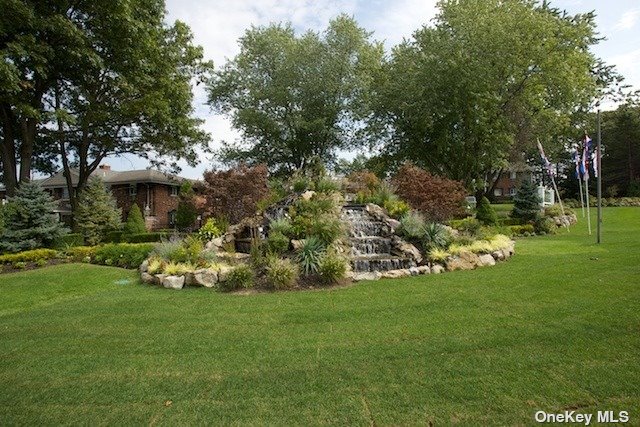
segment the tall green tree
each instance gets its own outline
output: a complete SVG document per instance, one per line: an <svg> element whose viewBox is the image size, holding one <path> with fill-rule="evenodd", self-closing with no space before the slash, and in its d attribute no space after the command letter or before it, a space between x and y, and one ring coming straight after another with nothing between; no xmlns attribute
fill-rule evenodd
<svg viewBox="0 0 640 427"><path fill-rule="evenodd" d="M79 197L78 204L75 214L75 223L76 229L84 236L86 244L93 245L99 244L106 236L109 231L117 230L122 227L121 220L122 214L121 209L117 207L116 201L101 179L93 177L88 183L85 189Z"/></svg>
<svg viewBox="0 0 640 427"><path fill-rule="evenodd" d="M3 208L4 218L4 227L0 236L0 252L15 252L44 247L50 247L63 235L69 231L58 220L53 212L57 205L50 195L37 183L27 182L20 186L13 197L9 197L7 205Z"/></svg>
<svg viewBox="0 0 640 427"><path fill-rule="evenodd" d="M133 203L133 204L127 216L127 220L124 226L124 233L128 236L135 234L145 233L147 231L144 219L141 211L137 203Z"/></svg>
<svg viewBox="0 0 640 427"><path fill-rule="evenodd" d="M334 159L337 150L349 147L358 141L357 131L369 113L369 103L375 75L380 71L383 54L382 44L371 41L371 36L350 17L340 16L330 22L328 28L321 34L310 31L298 36L290 25L273 24L267 27L252 27L240 40L240 53L215 74L208 87L210 104L218 112L228 114L232 119L234 126L242 132L244 142L239 144L227 143L220 154L223 160L267 165L272 172L284 174L306 167L315 155L328 163Z"/></svg>
<svg viewBox="0 0 640 427"><path fill-rule="evenodd" d="M438 3L439 11L433 26L426 26L414 33L413 38L396 47L387 68L387 76L380 86L378 110L379 127L392 129L384 151L393 161L408 159L436 173L464 182L469 189L483 188L487 180L498 179L496 172L534 146L538 137L548 146L572 124L572 115L577 111L589 109L598 94L611 83L614 73L590 52L590 47L598 43L593 13L572 16L534 0L443 0Z"/></svg>
<svg viewBox="0 0 640 427"><path fill-rule="evenodd" d="M106 155L134 154L149 157L159 163L171 159L185 158L192 165L197 159L195 147L206 147L208 136L199 127L201 121L193 117L191 84L193 80L204 80L212 64L202 60L202 48L192 45L192 37L187 25L178 22L171 26L164 23L166 14L163 0L117 0L106 2L82 2L67 0L48 2L9 2L3 13L0 28L0 49L5 60L0 65L0 95L3 124L2 164L5 172L3 178L9 192L13 191L18 182L28 180L32 166L47 167L55 157L60 156L68 179L72 205L77 206L71 187L69 169L74 166L79 170L78 195L82 192L91 174Z"/></svg>
<svg viewBox="0 0 640 427"><path fill-rule="evenodd" d="M603 186L620 195L638 196L635 191L640 192L640 106L636 103L628 103L618 107L615 111L603 113L603 124L602 134L605 150L602 160L603 178ZM613 190L614 185L617 191ZM634 190L635 186L639 188Z"/></svg>
<svg viewBox="0 0 640 427"><path fill-rule="evenodd" d="M176 227L181 230L190 230L194 225L198 215L196 207L195 197L195 193L190 182L186 181L180 188L178 206L176 210Z"/></svg>

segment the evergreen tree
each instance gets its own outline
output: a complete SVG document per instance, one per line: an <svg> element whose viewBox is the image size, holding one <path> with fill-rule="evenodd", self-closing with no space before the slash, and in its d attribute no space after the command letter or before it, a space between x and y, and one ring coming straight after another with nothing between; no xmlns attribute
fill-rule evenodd
<svg viewBox="0 0 640 427"><path fill-rule="evenodd" d="M78 200L78 206L74 216L76 227L79 232L83 235L87 244L94 245L100 243L109 231L115 230L121 228L121 209L117 207L116 202L112 195L106 188L101 179L97 178L92 178Z"/></svg>
<svg viewBox="0 0 640 427"><path fill-rule="evenodd" d="M477 207L476 214L476 218L481 222L486 225L496 225L498 222L498 218L496 213L492 206L487 198L483 196L480 201Z"/></svg>
<svg viewBox="0 0 640 427"><path fill-rule="evenodd" d="M128 214L126 223L124 227L124 232L126 236L130 236L134 234L138 234L147 232L145 222L140 209L138 205L134 203L131 208Z"/></svg>
<svg viewBox="0 0 640 427"><path fill-rule="evenodd" d="M514 197L514 207L511 216L514 218L519 218L528 221L535 221L540 214L541 207L540 209L541 200L537 192L537 190L534 184L528 181L524 181Z"/></svg>
<svg viewBox="0 0 640 427"><path fill-rule="evenodd" d="M16 252L43 247L50 247L63 235L68 231L57 219L52 213L57 206L55 201L35 182L25 182L20 185L15 196L8 198L9 202L4 208L4 228L0 237L0 251Z"/></svg>
<svg viewBox="0 0 640 427"><path fill-rule="evenodd" d="M197 217L197 211L195 205L195 195L191 183L187 181L180 187L180 198L176 213L176 225L178 229L189 229L193 227Z"/></svg>

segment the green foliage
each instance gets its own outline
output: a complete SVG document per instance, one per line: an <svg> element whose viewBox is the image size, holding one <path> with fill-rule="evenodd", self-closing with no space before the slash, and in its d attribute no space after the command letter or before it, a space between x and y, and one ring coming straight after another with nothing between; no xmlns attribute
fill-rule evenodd
<svg viewBox="0 0 640 427"><path fill-rule="evenodd" d="M451 254L445 250L441 248L434 247L429 251L428 256L429 260L433 262L442 262L444 261L451 256Z"/></svg>
<svg viewBox="0 0 640 427"><path fill-rule="evenodd" d="M94 246L76 246L65 249L64 253L74 262L84 262L88 263L92 262L93 258L95 257L95 253L98 247Z"/></svg>
<svg viewBox="0 0 640 427"><path fill-rule="evenodd" d="M303 273L307 275L313 274L318 272L319 266L322 258L325 252L325 246L321 240L313 236L306 239L300 248L297 252L297 260L302 269Z"/></svg>
<svg viewBox="0 0 640 427"><path fill-rule="evenodd" d="M337 181L330 179L326 177L321 177L315 182L314 187L315 191L319 193L329 194L340 190L340 185Z"/></svg>
<svg viewBox="0 0 640 427"><path fill-rule="evenodd" d="M524 180L513 199L514 206L511 215L514 218L518 218L524 221L534 221L539 217L541 209L540 206L541 201L534 183Z"/></svg>
<svg viewBox="0 0 640 427"><path fill-rule="evenodd" d="M535 232L534 225L532 224L525 224L523 225L519 225L509 226L510 229L513 235L520 235L520 236L528 234L529 235L534 233Z"/></svg>
<svg viewBox="0 0 640 427"><path fill-rule="evenodd" d="M220 289L224 291L231 291L243 289L248 289L254 287L255 283L255 274L251 266L244 264L240 264L232 269L229 273L227 280L219 284Z"/></svg>
<svg viewBox="0 0 640 427"><path fill-rule="evenodd" d="M399 232L405 237L410 240L418 240L423 239L426 222L423 215L416 211L410 211L400 218L400 227Z"/></svg>
<svg viewBox="0 0 640 427"><path fill-rule="evenodd" d="M68 230L57 219L52 213L57 206L53 199L35 182L24 182L18 189L14 197L8 198L8 204L3 208L5 225L0 236L0 252L16 252L43 247L52 247Z"/></svg>
<svg viewBox="0 0 640 427"><path fill-rule="evenodd" d="M121 228L121 209L117 207L116 202L110 191L108 191L102 180L98 178L92 178L88 183L81 193L77 201L78 205L74 213L75 228L84 236L87 245L97 245L104 240L108 232ZM141 216L139 209L137 213Z"/></svg>
<svg viewBox="0 0 640 427"><path fill-rule="evenodd" d="M381 68L383 53L382 45L370 41L370 33L359 27L352 18L342 15L331 20L327 29L321 34L310 31L298 36L290 25L272 24L266 27L254 27L248 30L240 40L240 53L217 72L209 84L209 101L215 110L232 116L234 124L243 134L243 143L238 145L225 145L220 153L225 160L267 164L272 171L284 175L296 170L310 167L313 158L319 158L326 163L334 160L337 150L354 145L353 132L349 132L354 122L368 116L370 91L374 86L374 76Z"/></svg>
<svg viewBox="0 0 640 427"><path fill-rule="evenodd" d="M84 236L79 233L68 233L70 234L63 235L56 244L56 247L61 248L65 248L75 246L80 246L84 245Z"/></svg>
<svg viewBox="0 0 640 427"><path fill-rule="evenodd" d="M147 243L134 244L132 243L122 243L118 244L107 244L96 247L93 261L100 264L122 267L123 268L135 269L145 260L154 249L155 245Z"/></svg>
<svg viewBox="0 0 640 427"><path fill-rule="evenodd" d="M283 259L275 257L267 257L266 266L265 270L267 285L276 290L290 289L294 287L299 277L299 270L297 265L288 258Z"/></svg>
<svg viewBox="0 0 640 427"><path fill-rule="evenodd" d="M561 206L559 204L555 204L545 208L544 212L544 216L551 217L557 217L562 215L563 214ZM564 214L566 215L570 215L574 214L574 212L571 208L565 207L564 208Z"/></svg>
<svg viewBox="0 0 640 427"><path fill-rule="evenodd" d="M12 264L12 266L13 268L21 270L26 268L28 263L20 261Z"/></svg>
<svg viewBox="0 0 640 427"><path fill-rule="evenodd" d="M307 236L311 236L316 238L322 242L327 247L337 240L343 233L343 225L339 218L332 215L322 215L312 221L307 229Z"/></svg>
<svg viewBox="0 0 640 427"><path fill-rule="evenodd" d="M292 190L297 193L301 193L307 190L311 187L311 181L308 177L304 176L295 177L292 183Z"/></svg>
<svg viewBox="0 0 640 427"><path fill-rule="evenodd" d="M180 188L179 195L179 201L176 213L176 227L180 230L190 230L194 225L198 215L195 204L195 194L191 184L189 181L185 181Z"/></svg>
<svg viewBox="0 0 640 427"><path fill-rule="evenodd" d="M124 233L122 230L114 230L116 231L111 231L106 233L104 240L103 239L104 243L119 243L123 241Z"/></svg>
<svg viewBox="0 0 640 427"><path fill-rule="evenodd" d="M145 233L132 234L128 236L127 241L131 243L143 243L156 242L160 242L168 237L168 234L164 232L143 232Z"/></svg>
<svg viewBox="0 0 640 427"><path fill-rule="evenodd" d="M208 242L222 235L223 231L219 228L217 220L213 218L208 218L204 225L198 230L198 236L202 242Z"/></svg>
<svg viewBox="0 0 640 427"><path fill-rule="evenodd" d="M405 202L401 200L388 200L384 201L383 206L388 213L390 217L397 219L402 217L410 211L410 206Z"/></svg>
<svg viewBox="0 0 640 427"><path fill-rule="evenodd" d="M188 263L178 263L170 262L162 265L162 273L172 276L178 276L186 274L186 273L194 271L196 267L192 264Z"/></svg>
<svg viewBox="0 0 640 427"><path fill-rule="evenodd" d="M47 260L56 258L60 255L57 251L50 249L34 249L12 254L0 255L0 264L13 264L17 262L36 262L39 260Z"/></svg>
<svg viewBox="0 0 640 427"><path fill-rule="evenodd" d="M193 236L189 236L182 240L164 241L161 243L156 245L153 251L153 256L168 262L179 263L190 263L195 265L202 264L205 260L202 258L205 251L203 243L198 237Z"/></svg>
<svg viewBox="0 0 640 427"><path fill-rule="evenodd" d="M273 220L271 220L269 226L269 233L280 233L287 236L291 235L292 229L292 225L290 219L286 218L287 217L284 217Z"/></svg>
<svg viewBox="0 0 640 427"><path fill-rule="evenodd" d="M451 239L449 232L444 226L438 223L428 223L424 226L423 233L422 242L425 249L436 248L444 248L450 243Z"/></svg>
<svg viewBox="0 0 640 427"><path fill-rule="evenodd" d="M498 221L497 215L495 211L492 207L488 199L483 196L480 201L477 207L476 212L476 217L482 224L487 225L496 225Z"/></svg>
<svg viewBox="0 0 640 427"><path fill-rule="evenodd" d="M142 234L147 232L145 222L140 209L136 202L131 207L131 208L128 214L126 223L123 230L126 237L128 238L133 235Z"/></svg>
<svg viewBox="0 0 640 427"><path fill-rule="evenodd" d="M339 217L339 209L336 199L331 195L320 194L318 193L308 200L300 199L290 206L289 210L289 214L291 218L291 227L289 231L289 236L298 239L304 239L314 236L327 246L334 242L343 232L342 224Z"/></svg>
<svg viewBox="0 0 640 427"><path fill-rule="evenodd" d="M554 234L557 230L557 226L555 225L555 221L548 217L540 216L534 222L534 229L537 234Z"/></svg>
<svg viewBox="0 0 640 427"><path fill-rule="evenodd" d="M475 218L469 217L461 220L454 220L450 221L450 226L455 229L471 236L473 236L477 234L481 227L481 223Z"/></svg>
<svg viewBox="0 0 640 427"><path fill-rule="evenodd" d="M269 251L274 254L282 254L288 251L290 243L290 238L278 231L271 231L267 239L267 246Z"/></svg>
<svg viewBox="0 0 640 427"><path fill-rule="evenodd" d="M348 261L343 257L336 254L331 251L327 251L320 259L318 266L318 274L323 283L330 284L334 284L345 278L348 265Z"/></svg>

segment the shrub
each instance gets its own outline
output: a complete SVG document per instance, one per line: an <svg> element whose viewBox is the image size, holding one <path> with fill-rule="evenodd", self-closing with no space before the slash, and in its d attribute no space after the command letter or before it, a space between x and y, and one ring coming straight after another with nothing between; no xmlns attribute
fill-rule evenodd
<svg viewBox="0 0 640 427"><path fill-rule="evenodd" d="M391 217L396 219L400 218L406 214L410 211L410 206L405 202L401 200L388 200L384 202L383 206Z"/></svg>
<svg viewBox="0 0 640 427"><path fill-rule="evenodd" d="M302 268L304 274L307 275L317 273L321 258L325 251L325 247L321 240L315 237L311 237L306 239L297 254L297 260Z"/></svg>
<svg viewBox="0 0 640 427"><path fill-rule="evenodd" d="M13 254L0 255L0 264L13 264L17 262L36 262L39 260L46 260L55 258L58 256L58 252L54 250L50 249L34 249Z"/></svg>
<svg viewBox="0 0 640 427"><path fill-rule="evenodd" d="M179 276L195 270L194 265L189 263L175 263L171 262L165 264L162 268L162 273L172 276Z"/></svg>
<svg viewBox="0 0 640 427"><path fill-rule="evenodd" d="M342 222L337 218L328 215L324 215L319 217L314 221L311 222L310 226L307 230L307 236L317 237L325 246L328 246L338 239L343 232Z"/></svg>
<svg viewBox="0 0 640 427"><path fill-rule="evenodd" d="M555 204L545 208L544 212L544 216L551 217L555 217L560 216L563 214L561 206L559 204ZM564 213L565 215L569 215L574 214L573 210L567 207L564 208ZM606 199L603 199L603 205L605 204L604 203Z"/></svg>
<svg viewBox="0 0 640 427"><path fill-rule="evenodd" d="M76 246L80 246L84 245L84 236L79 233L71 233L62 236L59 240L56 246L59 248L64 248Z"/></svg>
<svg viewBox="0 0 640 427"><path fill-rule="evenodd" d="M165 241L155 246L153 253L155 256L169 262L180 263L187 263L198 264L203 253L204 246L201 240L194 236L190 236L182 240Z"/></svg>
<svg viewBox="0 0 640 427"><path fill-rule="evenodd" d="M480 253L490 253L494 251L495 249L491 242L486 240L477 240L468 246L469 251L470 251L477 254Z"/></svg>
<svg viewBox="0 0 640 427"><path fill-rule="evenodd" d="M20 184L14 197L8 197L8 202L3 208L4 227L0 236L0 252L18 252L37 248L53 246L68 231L51 213L56 209L57 205L50 195L46 192L36 182L25 182Z"/></svg>
<svg viewBox="0 0 640 427"><path fill-rule="evenodd" d="M347 260L343 257L331 252L326 252L321 258L318 267L318 273L323 283L329 284L336 283L345 278L347 267Z"/></svg>
<svg viewBox="0 0 640 427"><path fill-rule="evenodd" d="M167 233L161 232L151 232L147 233L132 234L128 236L128 242L133 243L143 243L156 242L160 242L168 237Z"/></svg>
<svg viewBox="0 0 640 427"><path fill-rule="evenodd" d="M534 231L539 234L552 234L556 232L557 228L554 220L548 217L538 217L534 223Z"/></svg>
<svg viewBox="0 0 640 427"><path fill-rule="evenodd" d="M297 193L301 193L311 188L311 180L308 178L304 176L298 176L293 179L292 186L292 190Z"/></svg>
<svg viewBox="0 0 640 427"><path fill-rule="evenodd" d="M223 234L220 228L218 227L217 222L214 218L208 218L204 225L200 228L198 232L198 236L201 241L206 242L210 241L217 237L221 236Z"/></svg>
<svg viewBox="0 0 640 427"><path fill-rule="evenodd" d="M392 181L398 196L409 203L413 208L419 210L430 220L439 222L464 215L465 209L465 198L467 193L464 187L460 182L437 176L406 162L398 171Z"/></svg>
<svg viewBox="0 0 640 427"><path fill-rule="evenodd" d="M299 276L299 271L298 266L289 259L282 259L275 257L269 257L266 262L266 279L269 286L276 290L286 289L290 289L294 287Z"/></svg>
<svg viewBox="0 0 640 427"><path fill-rule="evenodd" d="M179 200L176 212L176 216L175 220L176 226L179 230L186 230L190 231L194 225L198 215L195 203L195 194L191 184L189 181L185 181L181 186L179 192Z"/></svg>
<svg viewBox="0 0 640 427"><path fill-rule="evenodd" d="M280 233L287 236L291 234L292 230L292 225L290 219L283 217L270 221L269 228L270 233Z"/></svg>
<svg viewBox="0 0 640 427"><path fill-rule="evenodd" d="M429 251L428 256L429 260L433 262L442 262L446 260L447 258L451 256L452 255L443 249L439 248L433 248Z"/></svg>
<svg viewBox="0 0 640 427"><path fill-rule="evenodd" d="M513 198L514 204L511 216L514 218L519 218L525 221L534 221L540 216L540 205L541 201L536 188L532 182L524 181Z"/></svg>
<svg viewBox="0 0 640 427"><path fill-rule="evenodd" d="M381 181L374 173L366 170L351 173L347 178L347 182L345 190L348 192L356 194L362 194L364 198L372 195L380 185Z"/></svg>
<svg viewBox="0 0 640 427"><path fill-rule="evenodd" d="M43 267L47 265L48 265L48 261L43 259L40 259L36 261L36 266L39 267Z"/></svg>
<svg viewBox="0 0 640 427"><path fill-rule="evenodd" d="M468 234L469 235L474 236L478 233L481 228L481 222L474 218L471 217L460 220L456 220L450 222L451 227L457 230Z"/></svg>
<svg viewBox="0 0 640 427"><path fill-rule="evenodd" d="M225 282L220 283L220 290L229 291L252 288L255 283L255 275L251 266L245 264L241 264L231 270L227 279Z"/></svg>
<svg viewBox="0 0 640 427"><path fill-rule="evenodd" d="M134 244L130 243L121 243L119 244L106 244L96 248L94 258L94 262L101 264L118 266L124 268L137 268L149 255L154 249L154 245L147 243Z"/></svg>
<svg viewBox="0 0 640 427"><path fill-rule="evenodd" d="M424 248L444 248L450 243L451 237L448 230L442 225L437 223L429 223L424 226L423 231L423 236L422 240Z"/></svg>
<svg viewBox="0 0 640 427"><path fill-rule="evenodd" d="M339 183L326 177L321 177L323 178L318 179L314 186L316 191L320 193L331 193L339 191L340 187Z"/></svg>
<svg viewBox="0 0 640 427"><path fill-rule="evenodd" d="M489 200L483 196L480 201L477 207L476 214L476 219L482 223L486 225L496 225L498 221L497 215L495 211L490 204Z"/></svg>
<svg viewBox="0 0 640 427"><path fill-rule="evenodd" d="M530 234L534 232L534 226L531 224L523 224L525 225L521 225L511 226L509 227L514 235L532 235Z"/></svg>
<svg viewBox="0 0 640 427"><path fill-rule="evenodd" d="M518 218L505 218L501 221L504 226L523 225L524 223L524 221L522 219Z"/></svg>
<svg viewBox="0 0 640 427"><path fill-rule="evenodd" d="M104 239L102 240L106 243L118 243L122 242L123 238L124 232L120 230L116 230L108 232L107 232Z"/></svg>
<svg viewBox="0 0 640 427"><path fill-rule="evenodd" d="M290 239L279 231L273 231L269 233L267 241L267 246L270 252L277 254L281 254L285 252L289 249Z"/></svg>
<svg viewBox="0 0 640 427"><path fill-rule="evenodd" d="M406 214L400 219L400 228L399 230L402 235L411 240L421 240L424 236L424 232L426 223L424 217L420 212L416 211L411 211Z"/></svg>
<svg viewBox="0 0 640 427"><path fill-rule="evenodd" d="M134 203L131 208L128 214L126 223L125 224L123 230L127 238L129 238L134 235L146 233L147 232L145 222L140 209L136 203Z"/></svg>
<svg viewBox="0 0 640 427"><path fill-rule="evenodd" d="M495 236L490 240L494 248L494 250L502 249L507 247L511 245L511 240L508 236L499 234Z"/></svg>
<svg viewBox="0 0 640 427"><path fill-rule="evenodd" d="M66 249L64 253L75 262L91 262L95 256L97 248L96 246L74 246Z"/></svg>
<svg viewBox="0 0 640 427"><path fill-rule="evenodd" d="M148 260L150 261L149 262L147 272L150 274L154 274L159 273L163 270L166 263L164 260L157 258L153 257Z"/></svg>
<svg viewBox="0 0 640 427"><path fill-rule="evenodd" d="M12 267L16 269L25 269L27 265L27 263L25 262L16 262L12 264Z"/></svg>
<svg viewBox="0 0 640 427"><path fill-rule="evenodd" d="M254 167L249 167L244 164L226 171L209 171L204 173L204 183L201 191L206 200L205 212L208 216L228 218L231 223L239 223L243 218L253 215L257 209L257 204L268 192L268 171L266 165L258 165Z"/></svg>
<svg viewBox="0 0 640 427"><path fill-rule="evenodd" d="M81 192L77 202L77 207L74 213L74 217L77 230L85 237L85 240L88 245L95 245L103 242L108 232L121 228L121 209L117 207L116 202L112 195L107 189L101 179L97 178L92 178Z"/></svg>

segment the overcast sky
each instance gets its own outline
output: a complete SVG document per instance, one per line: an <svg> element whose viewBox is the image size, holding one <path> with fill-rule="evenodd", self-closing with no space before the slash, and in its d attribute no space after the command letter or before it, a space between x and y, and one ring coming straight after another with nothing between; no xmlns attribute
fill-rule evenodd
<svg viewBox="0 0 640 427"><path fill-rule="evenodd" d="M384 42L387 49L407 38L417 29L431 20L436 15L435 0L397 0L393 1L373 0L235 0L166 0L169 22L180 20L187 23L193 31L196 43L204 47L205 57L214 61L216 67L223 65L226 59L235 56L238 52L237 39L252 25L267 25L272 22L291 22L297 31L302 32L308 29L323 30L331 19L342 12L354 16L360 25L373 33L373 38ZM636 0L552 0L551 4L572 14L596 10L598 32L607 39L594 48L594 53L608 63L616 66L618 70L635 89L640 89L640 2ZM205 104L206 96L202 89L198 89L194 101L197 115L205 120L205 128L212 136L211 147L219 147L222 140L233 141L239 137L226 118L214 115ZM141 169L149 166L145 160L132 156L108 160L114 170ZM204 169L211 169L211 160L203 156L200 165L194 168L183 165L182 177L201 178Z"/></svg>

